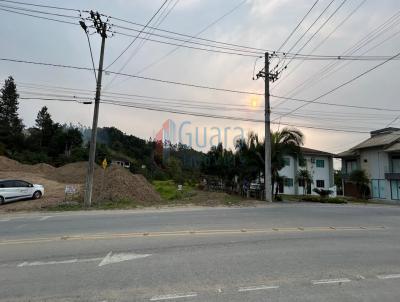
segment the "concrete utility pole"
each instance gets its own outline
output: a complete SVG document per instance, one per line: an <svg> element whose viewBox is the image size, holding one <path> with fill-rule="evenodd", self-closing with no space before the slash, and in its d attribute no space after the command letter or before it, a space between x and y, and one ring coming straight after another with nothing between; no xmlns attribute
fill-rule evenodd
<svg viewBox="0 0 400 302"><path fill-rule="evenodd" d="M107 37L107 23L102 21L99 13L95 13L91 10L90 14L94 24L95 30L99 33L102 38L100 57L97 80L97 85L96 90L94 111L91 135L89 157L87 176L86 183L84 202L86 207L91 207L92 197L93 184L95 161L96 147L97 131L99 110L101 91L103 68L104 54L105 44L105 40Z"/></svg>
<svg viewBox="0 0 400 302"><path fill-rule="evenodd" d="M257 75L257 79L261 77L265 79L265 141L265 166L264 177L265 193L265 197L266 201L272 202L272 180L271 171L272 173L271 164L271 141L270 118L271 111L270 106L270 81L274 81L278 78L278 73L270 74L270 55L267 51L265 54L265 65L264 69L260 71Z"/></svg>
<svg viewBox="0 0 400 302"><path fill-rule="evenodd" d="M265 175L264 179L265 185L265 195L266 201L272 202L272 188L271 165L271 142L270 119L270 112L271 114L270 105L270 93L269 70L269 54L267 51L265 54L265 74L266 72L265 81Z"/></svg>

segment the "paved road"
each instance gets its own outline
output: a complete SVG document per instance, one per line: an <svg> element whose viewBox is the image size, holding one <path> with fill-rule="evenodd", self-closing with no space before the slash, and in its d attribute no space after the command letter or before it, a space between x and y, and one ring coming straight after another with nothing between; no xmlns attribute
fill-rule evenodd
<svg viewBox="0 0 400 302"><path fill-rule="evenodd" d="M400 207L388 206L345 206L304 204L300 205L287 205L283 204L252 208L229 208L110 212L0 215L0 301L336 301L400 301Z"/></svg>

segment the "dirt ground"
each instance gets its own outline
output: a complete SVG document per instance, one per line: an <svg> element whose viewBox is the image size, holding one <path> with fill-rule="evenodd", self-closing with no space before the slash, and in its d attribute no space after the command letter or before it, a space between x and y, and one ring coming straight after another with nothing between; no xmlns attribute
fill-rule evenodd
<svg viewBox="0 0 400 302"><path fill-rule="evenodd" d="M45 195L39 200L33 200L21 201L5 204L0 207L0 212L5 212L27 210L38 210L47 208L58 205L65 201L65 189L66 185L74 185L78 188L79 192L75 199L80 200L82 199L86 174L87 162L79 162L70 164L57 168L51 166L46 164L26 165L17 162L8 158L0 156L0 179L21 179L36 184L42 184L45 188ZM129 199L133 200L139 204L147 205L151 205L161 201L161 197L155 190L151 184L141 175L137 175L133 174L121 167L117 166L111 166L104 170L96 165L94 182L93 199L97 201L105 200L110 201L124 199ZM68 200L72 199L68 196Z"/></svg>

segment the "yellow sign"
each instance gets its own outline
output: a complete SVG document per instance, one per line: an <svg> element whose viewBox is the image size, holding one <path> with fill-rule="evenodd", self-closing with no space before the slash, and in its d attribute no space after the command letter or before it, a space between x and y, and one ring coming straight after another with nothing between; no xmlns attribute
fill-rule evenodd
<svg viewBox="0 0 400 302"><path fill-rule="evenodd" d="M102 163L102 168L105 169L106 169L108 164L106 158L105 158Z"/></svg>

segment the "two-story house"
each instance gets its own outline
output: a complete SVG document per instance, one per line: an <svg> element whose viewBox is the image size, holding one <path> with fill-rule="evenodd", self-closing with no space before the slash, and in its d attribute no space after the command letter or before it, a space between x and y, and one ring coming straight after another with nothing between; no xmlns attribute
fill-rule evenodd
<svg viewBox="0 0 400 302"><path fill-rule="evenodd" d="M302 148L302 151L304 159L303 161L299 160L296 156L285 156L285 167L279 171L279 175L284 178L282 180L278 185L279 193L293 195L301 195L305 192L307 194L315 194L312 189L317 188L328 189L334 187L334 181L333 154L327 152L306 148ZM308 184L306 188L303 187L306 185L297 179L298 170L306 169L310 172L313 182Z"/></svg>
<svg viewBox="0 0 400 302"><path fill-rule="evenodd" d="M344 177L344 195L351 196L356 195L354 185L348 178L352 171L357 170L364 170L370 180L370 185L371 197L375 199L384 199L398 202L400 199L400 129L391 127L378 130L372 131L368 139L348 150L339 154L338 157L342 159L342 174Z"/></svg>

